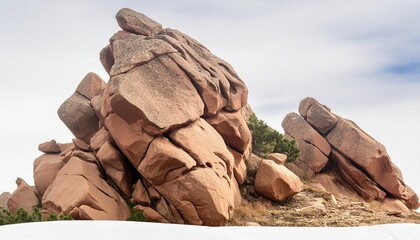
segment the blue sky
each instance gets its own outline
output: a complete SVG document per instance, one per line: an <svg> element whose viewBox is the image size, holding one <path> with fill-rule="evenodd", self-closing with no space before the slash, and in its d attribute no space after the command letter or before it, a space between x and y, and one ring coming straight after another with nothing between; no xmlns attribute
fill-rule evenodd
<svg viewBox="0 0 420 240"><path fill-rule="evenodd" d="M38 144L53 138L61 142L69 142L72 136L59 119L56 112L61 103L71 94L85 74L93 70L107 81L107 76L99 61L99 52L114 32L120 30L113 16L121 7L130 7L145 14L168 27L180 30L199 40L213 52L233 65L250 90L249 101L256 113L274 127L281 130L280 123L288 112L297 111L299 101L307 96L313 96L332 108L335 112L353 120L386 146L394 162L403 169L407 183L420 193L420 180L416 170L420 168L420 123L420 30L420 1L276 1L272 0L238 1L127 1L52 1L6 0L0 2L0 50L2 54L0 61L0 101L2 112L0 120L0 162L0 191L13 191L15 177L20 176L32 183L32 162L40 154L37 150Z"/></svg>

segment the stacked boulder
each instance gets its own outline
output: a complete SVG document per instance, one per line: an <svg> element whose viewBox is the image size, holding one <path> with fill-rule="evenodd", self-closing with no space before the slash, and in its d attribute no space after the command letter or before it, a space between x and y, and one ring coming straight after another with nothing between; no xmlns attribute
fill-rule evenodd
<svg viewBox="0 0 420 240"><path fill-rule="evenodd" d="M165 28L146 16L129 9L121 9L115 17L122 30L111 36L110 43L100 52L100 60L111 79L106 83L94 73L90 73L81 81L73 95L62 104L58 111L59 117L76 137L71 144L59 144L53 140L40 145L39 150L45 153L34 161L34 176L36 192L41 199L42 209L59 214L69 214L75 219L106 219L125 220L131 215L127 200L137 204L136 208L142 210L148 219L154 221L215 226L224 224L241 201L239 187L246 179L246 169L245 160L250 156L251 136L241 109L247 104L248 89L229 64L216 56L194 39L176 30Z"/></svg>
<svg viewBox="0 0 420 240"><path fill-rule="evenodd" d="M365 200L369 202L378 201L383 208L405 212L419 207L419 198L404 182L400 171L391 161L384 146L361 129L353 122L335 114L326 106L321 104L315 99L308 97L301 101L299 108L299 113L289 113L284 119L282 123L287 138L295 139L300 152L299 159L292 163L288 163L285 165L300 177L309 181L320 183L325 189L339 196L347 196Z"/></svg>

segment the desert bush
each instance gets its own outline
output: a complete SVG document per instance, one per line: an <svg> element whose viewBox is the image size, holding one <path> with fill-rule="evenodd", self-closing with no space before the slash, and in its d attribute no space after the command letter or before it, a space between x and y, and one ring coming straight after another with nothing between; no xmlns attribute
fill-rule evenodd
<svg viewBox="0 0 420 240"><path fill-rule="evenodd" d="M257 155L264 158L269 154L274 152L287 154L287 162L292 162L296 160L299 155L299 151L294 140L289 140L285 139L283 135L277 131L267 125L264 121L257 118L254 113L248 120L248 126L252 133L252 152Z"/></svg>
<svg viewBox="0 0 420 240"><path fill-rule="evenodd" d="M51 214L44 216L42 214L40 210L41 210L39 206L34 206L33 209L32 213L30 214L25 210L21 208L17 210L17 213L15 214L12 213L6 209L0 207L0 225L14 224L18 223L37 222L45 221L68 220L72 220L72 218L68 215L61 215Z"/></svg>

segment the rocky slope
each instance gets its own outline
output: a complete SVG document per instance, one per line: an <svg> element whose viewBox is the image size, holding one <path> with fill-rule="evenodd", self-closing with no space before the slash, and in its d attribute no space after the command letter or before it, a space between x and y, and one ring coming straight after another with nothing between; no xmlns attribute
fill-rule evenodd
<svg viewBox="0 0 420 240"><path fill-rule="evenodd" d="M332 113L330 109L313 98L306 98L299 104L299 113L289 113L281 123L287 136L296 140L301 153L299 158L296 162L287 164L290 169L303 179L319 183L329 191L339 196L354 197L369 202L375 201L385 209L408 212L419 207L419 198L404 181L401 171L392 162L386 151L385 147L361 129L356 123Z"/></svg>
<svg viewBox="0 0 420 240"><path fill-rule="evenodd" d="M176 30L165 28L153 20L130 9L121 9L115 17L122 30L111 36L109 43L100 53L100 61L109 75L107 83L94 73L88 73L73 93L58 109L58 116L75 136L71 143L60 144L53 140L38 145L43 154L34 161L34 186L30 186L22 179L17 180L18 187L8 199L8 208L15 213L19 207L31 212L33 206L41 204L45 213L70 214L74 219L91 220L101 219L126 220L130 214L129 204L142 211L148 220L157 222L217 226L227 224L243 224L238 219L249 219L248 214L261 213L261 218L255 220L262 224L279 224L290 225L289 220L298 224L309 208L303 202L317 201L321 217L329 214L324 196L336 197L324 191L328 190L339 197L346 196L368 201L377 201L380 208L406 213L418 207L418 197L403 181L401 174L387 156L385 148L351 122L331 113L329 109L310 98L304 100L299 109L302 117L294 113L287 115L283 123L287 137L296 139L301 153L297 162L285 164L287 156L279 153L270 154L267 160L251 154L251 134L246 121L251 112L247 100L248 90L233 68L194 39ZM317 183L324 188L320 193L307 189L301 179ZM351 214L351 206L338 198L336 209L348 208ZM257 210L261 204L272 206L263 211ZM291 219L295 215L302 218Z"/></svg>

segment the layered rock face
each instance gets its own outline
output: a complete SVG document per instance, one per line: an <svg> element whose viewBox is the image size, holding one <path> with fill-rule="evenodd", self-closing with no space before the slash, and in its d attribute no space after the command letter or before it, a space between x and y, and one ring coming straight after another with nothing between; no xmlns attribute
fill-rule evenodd
<svg viewBox="0 0 420 240"><path fill-rule="evenodd" d="M384 146L366 133L353 122L332 113L330 109L313 98L306 98L299 104L299 113L289 113L285 118L282 123L287 137L295 139L300 151L300 157L296 162L285 165L302 178L315 182L321 183L326 189L340 196L346 196L364 199L366 201L377 201L386 209L401 211L406 211L419 208L419 198L404 182L400 171L391 161Z"/></svg>
<svg viewBox="0 0 420 240"><path fill-rule="evenodd" d="M112 36L109 44L100 52L100 59L110 78L107 83L91 72L81 81L74 94L63 103L58 111L59 117L76 137L71 144L59 144L53 141L40 144L39 149L45 153L34 161L34 177L37 194L42 197L42 207L50 212L69 214L76 219L107 219L126 220L130 212L126 200L133 201L149 220L164 222L217 226L224 224L241 200L239 185L245 181L246 173L245 161L250 155L251 135L241 109L247 104L248 89L230 65L214 55L200 43L179 31L165 28L146 16L128 9L122 9L115 16L122 30Z"/></svg>

